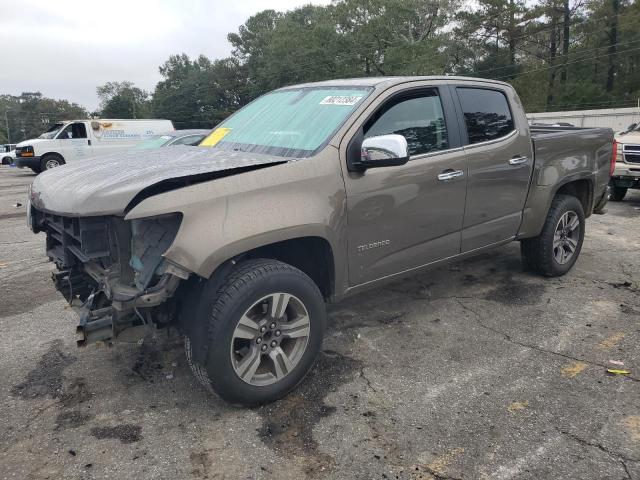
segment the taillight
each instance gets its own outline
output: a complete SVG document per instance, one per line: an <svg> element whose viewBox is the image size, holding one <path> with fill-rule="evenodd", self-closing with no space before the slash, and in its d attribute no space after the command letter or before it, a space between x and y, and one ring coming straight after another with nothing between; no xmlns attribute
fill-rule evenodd
<svg viewBox="0 0 640 480"><path fill-rule="evenodd" d="M612 150L612 155L610 163L610 177L613 176L615 170L616 160L617 154L618 142L614 140Z"/></svg>

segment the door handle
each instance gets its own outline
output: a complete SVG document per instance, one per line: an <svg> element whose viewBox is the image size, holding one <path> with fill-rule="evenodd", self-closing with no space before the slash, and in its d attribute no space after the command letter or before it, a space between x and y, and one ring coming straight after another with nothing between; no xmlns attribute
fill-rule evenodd
<svg viewBox="0 0 640 480"><path fill-rule="evenodd" d="M528 161L528 157L522 156L517 156L510 159L509 162L510 165L519 165L527 162Z"/></svg>
<svg viewBox="0 0 640 480"><path fill-rule="evenodd" d="M438 175L438 180L441 181L448 181L458 177L462 177L465 173L461 170L445 170L444 172Z"/></svg>

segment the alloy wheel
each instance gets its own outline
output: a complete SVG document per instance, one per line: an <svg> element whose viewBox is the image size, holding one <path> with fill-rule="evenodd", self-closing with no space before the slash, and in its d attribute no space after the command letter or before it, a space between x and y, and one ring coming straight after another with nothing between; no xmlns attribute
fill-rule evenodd
<svg viewBox="0 0 640 480"><path fill-rule="evenodd" d="M60 166L60 164L58 160L56 159L50 159L46 161L45 166L47 170L50 169Z"/></svg>
<svg viewBox="0 0 640 480"><path fill-rule="evenodd" d="M565 264L571 260L577 249L580 236L580 221L576 212L572 211L566 211L561 217L555 229L553 241L553 254L556 261L560 264Z"/></svg>
<svg viewBox="0 0 640 480"><path fill-rule="evenodd" d="M286 293L274 293L255 302L241 317L234 331L231 343L231 360L235 373L245 382L255 386L263 386L272 384L281 380L295 368L302 358L308 343L310 332L310 321L307 309L297 297Z"/></svg>

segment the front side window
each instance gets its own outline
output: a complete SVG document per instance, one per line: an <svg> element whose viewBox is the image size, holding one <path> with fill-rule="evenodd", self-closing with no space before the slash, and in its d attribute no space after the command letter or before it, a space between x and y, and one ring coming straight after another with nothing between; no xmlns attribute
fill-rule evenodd
<svg viewBox="0 0 640 480"><path fill-rule="evenodd" d="M388 134L396 134L403 135L407 140L410 156L417 155L449 148L449 143L442 104L437 90L433 89L408 97L404 96L394 100L383 106L364 126L364 138Z"/></svg>
<svg viewBox="0 0 640 480"><path fill-rule="evenodd" d="M58 134L58 139L70 139L87 138L86 128L83 123L74 123L67 125L61 132L59 136Z"/></svg>
<svg viewBox="0 0 640 480"><path fill-rule="evenodd" d="M211 134L202 141L201 146L270 154L278 156L299 158L311 156L326 143L370 92L372 88L362 87L302 87L276 91L265 95L252 102L221 123Z"/></svg>
<svg viewBox="0 0 640 480"><path fill-rule="evenodd" d="M473 144L496 139L505 136L514 130L514 124L509 105L504 93L494 90L471 88L458 88L457 90L463 112L469 143Z"/></svg>

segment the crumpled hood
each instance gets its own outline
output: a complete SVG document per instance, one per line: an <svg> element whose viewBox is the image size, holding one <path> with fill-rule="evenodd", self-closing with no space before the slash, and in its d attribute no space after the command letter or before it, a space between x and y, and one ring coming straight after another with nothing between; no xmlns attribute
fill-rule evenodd
<svg viewBox="0 0 640 480"><path fill-rule="evenodd" d="M261 154L188 146L174 146L150 150L142 150L74 161L70 163L44 172L37 176L31 187L31 202L37 208L55 213L75 216L118 215L123 213L127 206L139 192L146 188L163 181L201 175L221 171L286 162L294 159Z"/></svg>

